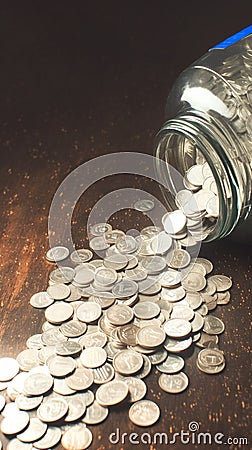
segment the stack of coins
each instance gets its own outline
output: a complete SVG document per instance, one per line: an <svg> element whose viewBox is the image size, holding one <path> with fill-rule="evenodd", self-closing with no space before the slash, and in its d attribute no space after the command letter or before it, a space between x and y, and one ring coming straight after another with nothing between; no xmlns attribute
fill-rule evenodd
<svg viewBox="0 0 252 450"><path fill-rule="evenodd" d="M0 429L10 440L6 449L28 448L47 449L61 442L64 448L88 448L92 441L92 433L88 426L98 424L107 418L110 408L123 402L129 404L129 419L136 425L149 426L155 423L160 415L159 405L145 397L148 391L147 378L154 366L158 373L157 386L167 393L174 394L183 392L189 386L189 376L184 373L186 350L193 345L199 346L197 365L199 370L208 374L220 373L225 367L225 356L218 346L218 337L224 330L224 323L216 316L208 313L230 301L231 279L223 275L212 275L213 264L205 258L193 258L185 248L187 233L187 219L182 210L164 215L163 220L164 230L154 226L144 228L136 238L129 236L120 230L113 230L109 224L97 224L92 228L91 247L104 252L103 258L95 259L91 249L77 249L70 255L66 247L56 247L49 250L46 256L49 262L63 261L63 265L53 269L50 274L47 290L33 294L29 304L35 308L44 309L45 317L41 332L28 338L25 349L15 358L0 358L0 389L5 392L0 397L0 408L2 415Z"/></svg>

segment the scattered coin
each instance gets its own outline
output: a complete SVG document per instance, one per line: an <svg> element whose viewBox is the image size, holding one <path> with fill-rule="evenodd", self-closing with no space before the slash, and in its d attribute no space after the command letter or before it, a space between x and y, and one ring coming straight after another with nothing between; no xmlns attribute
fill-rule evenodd
<svg viewBox="0 0 252 450"><path fill-rule="evenodd" d="M56 422L63 418L67 413L68 409L68 405L67 401L59 396L53 398L49 398L44 402L40 405L37 411L38 418L42 421L46 423L49 423Z"/></svg>
<svg viewBox="0 0 252 450"><path fill-rule="evenodd" d="M101 366L106 362L107 356L106 350L104 348L95 346L97 347L92 347L84 349L80 356L81 362L85 368L96 368Z"/></svg>
<svg viewBox="0 0 252 450"><path fill-rule="evenodd" d="M47 293L49 296L50 297L55 300L63 300L67 298L70 294L71 292L70 287L64 284L59 283L55 283L57 284L52 285L47 288Z"/></svg>
<svg viewBox="0 0 252 450"><path fill-rule="evenodd" d="M145 383L142 379L137 378L128 376L129 377L124 377L123 380L127 385L129 390L129 401L133 403L134 402L136 402L140 400L145 396L147 391L147 387Z"/></svg>
<svg viewBox="0 0 252 450"><path fill-rule="evenodd" d="M10 435L15 435L19 433L25 429L29 423L30 419L28 413L23 411L18 411L14 413L7 415L1 422L0 426L0 430L3 434Z"/></svg>
<svg viewBox="0 0 252 450"><path fill-rule="evenodd" d="M53 298L49 296L47 292L40 292L33 294L30 300L31 307L32 306L36 308L45 308L51 305L54 301L54 299Z"/></svg>
<svg viewBox="0 0 252 450"><path fill-rule="evenodd" d="M169 319L164 325L164 329L167 335L168 336L172 338L180 338L188 336L192 329L191 323L190 322L183 319L179 319L175 318L177 319Z"/></svg>
<svg viewBox="0 0 252 450"><path fill-rule="evenodd" d="M136 373L140 370L143 365L143 358L141 354L133 350L132 350L126 349L128 350L123 350L116 353L113 360L113 365L115 370L121 374L126 375L131 375Z"/></svg>
<svg viewBox="0 0 252 450"><path fill-rule="evenodd" d="M129 419L136 425L145 427L150 426L157 422L159 418L160 414L160 410L157 404L152 401L148 400L140 400L132 405L129 410Z"/></svg>
<svg viewBox="0 0 252 450"><path fill-rule="evenodd" d="M57 377L61 377L66 376L72 373L74 370L76 366L75 364L75 360L71 357L67 357L56 355L52 355L47 359L46 364L48 368L51 375Z"/></svg>
<svg viewBox="0 0 252 450"><path fill-rule="evenodd" d="M183 358L177 355L168 355L164 362L161 363L156 366L159 371L168 374L172 374L178 372L180 372L183 368L185 363Z"/></svg>
<svg viewBox="0 0 252 450"><path fill-rule="evenodd" d="M46 432L47 428L47 425L39 420L38 418L31 418L28 426L23 432L18 434L17 437L19 440L25 443L29 443L33 442L42 438Z"/></svg>
<svg viewBox="0 0 252 450"><path fill-rule="evenodd" d="M170 374L162 373L160 376L158 381L160 388L166 392L170 393L175 394L182 392L188 387L189 382L188 378L186 374L182 372L181 372L174 374Z"/></svg>
<svg viewBox="0 0 252 450"><path fill-rule="evenodd" d="M66 247L62 246L58 246L52 248L47 251L46 256L47 260L51 262L59 262L65 259L69 256L69 251Z"/></svg>
<svg viewBox="0 0 252 450"><path fill-rule="evenodd" d="M107 417L109 413L109 409L107 407L101 406L95 399L94 401L91 405L87 407L85 415L82 420L84 423L92 425L100 423L104 421Z"/></svg>
<svg viewBox="0 0 252 450"><path fill-rule="evenodd" d="M39 440L33 443L33 447L37 449L43 450L47 450L55 446L60 442L61 438L61 431L59 428L55 427L48 427L46 432L44 436Z"/></svg>
<svg viewBox="0 0 252 450"><path fill-rule="evenodd" d="M80 419L84 414L86 410L86 407L84 403L81 399L80 397L72 396L74 397L67 398L68 408L68 412L67 416L64 417L65 422L74 422Z"/></svg>
<svg viewBox="0 0 252 450"><path fill-rule="evenodd" d="M4 358L0 358L0 381L3 382L8 381L12 379L18 374L19 370L19 365L17 361L13 358L9 357L2 357Z"/></svg>
<svg viewBox="0 0 252 450"><path fill-rule="evenodd" d="M129 388L128 390L128 386L125 382L121 381L113 380L109 382L98 387L97 391L96 392L96 399L98 403L102 406L111 406L120 403L125 400L128 394Z"/></svg>
<svg viewBox="0 0 252 450"><path fill-rule="evenodd" d="M77 318L82 322L89 323L91 323L98 319L101 315L102 314L102 310L100 305L94 302L86 302L88 303L83 303L79 306L78 307L76 313Z"/></svg>
<svg viewBox="0 0 252 450"><path fill-rule="evenodd" d="M86 449L91 445L92 441L92 434L90 430L82 423L83 424L80 423L69 428L63 435L61 441L63 447L67 450L82 450Z"/></svg>
<svg viewBox="0 0 252 450"><path fill-rule="evenodd" d="M41 403L43 399L43 396L39 396L37 397L33 396L29 397L22 394L20 394L16 397L15 402L17 406L20 410L29 411L37 408Z"/></svg>
<svg viewBox="0 0 252 450"><path fill-rule="evenodd" d="M91 260L93 256L93 253L88 249L81 248L83 249L78 249L72 252L70 256L71 261L77 264L84 263L85 263Z"/></svg>
<svg viewBox="0 0 252 450"><path fill-rule="evenodd" d="M27 377L24 381L24 391L25 395L38 396L42 395L46 393L52 388L53 384L53 378L48 374L38 373L34 373L27 376Z"/></svg>
<svg viewBox="0 0 252 450"><path fill-rule="evenodd" d="M73 374L68 377L66 381L67 386L76 391L80 391L88 389L93 383L94 379L93 373L90 369L82 367L83 368L76 368Z"/></svg>
<svg viewBox="0 0 252 450"><path fill-rule="evenodd" d="M225 327L224 323L220 319L216 317L211 315L212 316L208 315L210 316L206 316L204 322L204 326L203 331L208 334L213 335L220 334L224 331Z"/></svg>

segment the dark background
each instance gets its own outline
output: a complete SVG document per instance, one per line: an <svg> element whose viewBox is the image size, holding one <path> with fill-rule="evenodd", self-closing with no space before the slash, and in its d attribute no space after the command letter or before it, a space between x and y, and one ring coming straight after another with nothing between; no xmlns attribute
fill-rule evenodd
<svg viewBox="0 0 252 450"><path fill-rule="evenodd" d="M0 253L1 257L0 300L0 355L16 356L25 346L26 339L32 334L40 332L44 312L33 310L29 305L29 298L34 292L45 289L51 266L45 261L44 254L48 248L47 231L47 218L51 200L59 184L71 170L94 156L117 151L136 151L152 154L155 135L163 122L166 97L174 81L180 72L214 45L230 35L251 24L252 6L247 2L194 1L190 2L152 1L119 2L113 1L57 1L51 2L24 1L20 2L1 2L0 17L1 68L0 73L0 162L1 221ZM148 397L157 401L161 406L162 418L150 431L175 431L186 430L191 420L199 421L201 431L219 432L232 437L248 437L251 427L249 403L250 383L249 355L251 339L250 327L251 307L251 248L224 240L203 246L201 254L214 262L217 271L233 277L232 301L227 307L219 307L215 314L223 319L227 328L221 339L221 347L227 356L227 367L221 375L211 377L199 372L195 366L195 353L188 359L185 370L190 379L190 389L178 396L160 393L156 375L152 374L147 380L149 388ZM94 439L92 448L102 450L110 448L130 449L130 444L109 446L108 435L119 425L122 431L142 431L129 423L126 409L121 411L112 411L108 420L103 424L92 428ZM98 198L111 190L111 182L104 180L91 187L76 207L74 227L75 242L82 246L85 241L85 224L89 210ZM147 219L136 214L121 213L112 218L113 226L125 229L145 225ZM158 188L145 180L122 176L113 178L113 189L126 186L141 187L159 196ZM143 443L136 448L155 449ZM188 448L199 448L195 445L187 445ZM173 447L180 450L181 443Z"/></svg>

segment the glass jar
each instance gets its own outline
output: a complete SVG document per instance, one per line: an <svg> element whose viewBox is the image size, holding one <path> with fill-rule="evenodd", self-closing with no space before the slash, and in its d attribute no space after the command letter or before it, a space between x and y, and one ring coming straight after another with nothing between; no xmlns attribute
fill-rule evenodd
<svg viewBox="0 0 252 450"><path fill-rule="evenodd" d="M181 73L169 94L166 107L166 122L158 133L156 144L157 170L164 183L170 187L169 191L162 188L165 200L172 209L183 208L190 221L192 235L198 237L197 224L201 218L202 231L202 239L209 241L229 235L238 225L243 224L240 234L243 238L252 240L251 195L252 179L251 175L252 163L252 25L212 48L207 53ZM175 180L169 165L174 166L183 178L183 185ZM189 205L192 200L198 204L198 212L194 211ZM158 164L159 158L169 164Z"/></svg>

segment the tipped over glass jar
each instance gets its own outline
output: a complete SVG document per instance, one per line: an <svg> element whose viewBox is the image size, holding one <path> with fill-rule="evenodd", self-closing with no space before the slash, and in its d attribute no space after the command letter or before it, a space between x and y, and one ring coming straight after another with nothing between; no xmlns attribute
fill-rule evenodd
<svg viewBox="0 0 252 450"><path fill-rule="evenodd" d="M165 200L171 209L182 209L187 217L189 223L188 227L192 236L198 237L200 223L202 240L209 241L227 236L234 230L239 239L252 242L252 216L251 212L252 164L252 25L212 48L202 57L181 73L169 94L166 107L166 122L157 135L156 142L157 170L164 183L169 186L168 190L162 188ZM169 165L174 167L183 177L182 183L174 180ZM161 159L169 164L164 165L157 162Z"/></svg>

